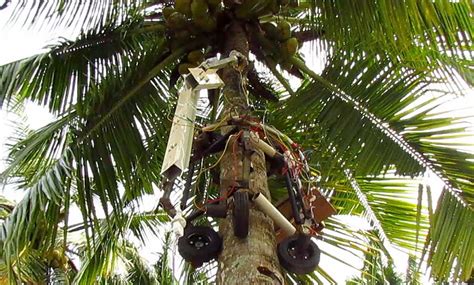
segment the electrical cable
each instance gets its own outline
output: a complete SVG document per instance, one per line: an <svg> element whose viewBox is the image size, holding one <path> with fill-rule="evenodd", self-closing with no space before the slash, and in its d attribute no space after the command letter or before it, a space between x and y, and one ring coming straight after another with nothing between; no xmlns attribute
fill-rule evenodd
<svg viewBox="0 0 474 285"><path fill-rule="evenodd" d="M216 162L212 165L211 166L204 169L203 169L201 164L201 168L197 176L197 179L196 186L199 181L200 178L203 173L210 170L218 165L222 159L226 152L230 141L236 136L241 136L239 135L243 132L241 130L239 133L229 136L229 138L226 143L226 144L222 153ZM209 204L210 202L211 201L216 202L212 200L208 201L207 201L201 205L202 206L197 205L196 200L193 200L193 204L200 210L205 211L205 208L203 207L205 204ZM228 196L230 195L226 195L226 199ZM235 143L237 140L238 139L235 139Z"/></svg>

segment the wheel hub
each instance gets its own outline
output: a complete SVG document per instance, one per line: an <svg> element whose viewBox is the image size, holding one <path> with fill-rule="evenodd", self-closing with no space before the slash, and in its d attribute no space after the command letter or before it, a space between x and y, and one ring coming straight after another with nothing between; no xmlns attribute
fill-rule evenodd
<svg viewBox="0 0 474 285"><path fill-rule="evenodd" d="M298 252L298 249L295 247L297 246L293 246L288 248L288 253L290 257L296 260L298 259L302 260L301 259L307 260L310 256L310 252L309 254L308 250L304 250L303 252Z"/></svg>
<svg viewBox="0 0 474 285"><path fill-rule="evenodd" d="M188 243L198 250L204 247L209 245L210 241L209 237L205 236L197 235L193 234L189 236L188 237Z"/></svg>

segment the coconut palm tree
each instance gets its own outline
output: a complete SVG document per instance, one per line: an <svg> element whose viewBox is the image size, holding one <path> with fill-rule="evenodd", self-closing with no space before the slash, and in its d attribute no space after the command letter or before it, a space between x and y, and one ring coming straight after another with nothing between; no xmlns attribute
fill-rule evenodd
<svg viewBox="0 0 474 285"><path fill-rule="evenodd" d="M376 234L380 242L375 252L388 256L385 245L401 248L425 261L435 280L468 280L472 274L474 239L472 228L474 212L473 156L459 140L469 135L461 118L441 109L449 101L471 90L473 45L472 6L471 1L301 1L285 0L64 1L18 1L12 4L11 22L27 26L76 27L81 33L72 40L60 39L45 52L0 67L0 101L4 109L12 109L28 100L43 105L56 119L39 130L21 133L10 145L9 165L2 177L26 193L2 225L3 258L11 282L15 282L15 265L23 253L34 248L40 252L51 249L61 229L67 236L71 209L77 207L81 214L83 231L86 236L85 259L80 270L71 282L89 284L110 278L107 269L115 266L114 253L122 250L127 244L118 241L131 232L140 237L154 224L144 219L140 223L129 217L141 213L136 206L156 192L161 179L160 171L178 90L183 83L179 76L204 58L227 56L237 50L244 58L237 67L227 66L218 73L225 84L220 92L208 92L208 100L199 104L198 127L219 122L230 115L246 117L277 129L305 150L312 181L329 199L340 215L361 216L373 229L368 231L352 229L338 216L328 219L318 242L352 254L366 252L369 235ZM221 284L274 284L324 281L335 282L322 266L308 275L288 274L281 270L275 250L276 242L272 220L253 206L250 210L250 232L244 242L233 235L231 214L218 221L223 244L216 271L206 266L207 276ZM242 161L242 150L229 148L221 156L208 158L201 163L203 170L190 175L197 205L215 197L218 188L212 182L216 172L208 167L220 163L220 184L235 180L236 161ZM283 195L283 184L275 177L266 177L264 153L258 152L252 157L254 190L275 201ZM420 179L428 175L439 178L444 185L436 206L433 205L430 187ZM323 250L323 255L354 267L331 250ZM164 235L164 230L155 227L152 235ZM201 220L216 226L216 220Z"/></svg>

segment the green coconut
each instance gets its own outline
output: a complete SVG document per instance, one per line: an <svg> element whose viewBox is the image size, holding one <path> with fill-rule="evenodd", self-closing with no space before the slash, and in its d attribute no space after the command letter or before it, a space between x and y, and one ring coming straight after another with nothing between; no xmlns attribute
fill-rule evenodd
<svg viewBox="0 0 474 285"><path fill-rule="evenodd" d="M190 63L183 63L178 66L178 70L179 74L184 75L189 73L189 68L191 68L195 67L195 65Z"/></svg>
<svg viewBox="0 0 474 285"><path fill-rule="evenodd" d="M187 23L187 19L185 15L179 12L173 12L169 17L167 23L170 28L174 30L179 30L185 28Z"/></svg>
<svg viewBox="0 0 474 285"><path fill-rule="evenodd" d="M189 17L191 16L191 0L176 0L175 3L175 10Z"/></svg>
<svg viewBox="0 0 474 285"><path fill-rule="evenodd" d="M204 59L204 55L202 51L200 50L193 50L195 51L191 51L187 56L188 62L195 64L197 64L201 63Z"/></svg>
<svg viewBox="0 0 474 285"><path fill-rule="evenodd" d="M291 37L291 27L289 23L286 21L282 20L277 23L277 28L279 33L279 37L281 41L285 41Z"/></svg>

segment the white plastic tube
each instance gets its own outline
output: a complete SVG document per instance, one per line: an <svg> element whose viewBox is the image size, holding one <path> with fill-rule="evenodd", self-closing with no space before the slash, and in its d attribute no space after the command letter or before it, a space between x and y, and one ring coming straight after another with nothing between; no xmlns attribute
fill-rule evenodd
<svg viewBox="0 0 474 285"><path fill-rule="evenodd" d="M273 158L276 154L276 150L271 146L258 137L258 135L254 132L250 132L250 135L251 141L254 146L255 147L259 149L269 156Z"/></svg>
<svg viewBox="0 0 474 285"><path fill-rule="evenodd" d="M265 197L259 193L254 197L254 201L258 208L266 214L275 222L285 235L290 236L296 233L296 228L280 213L276 207L271 204Z"/></svg>

